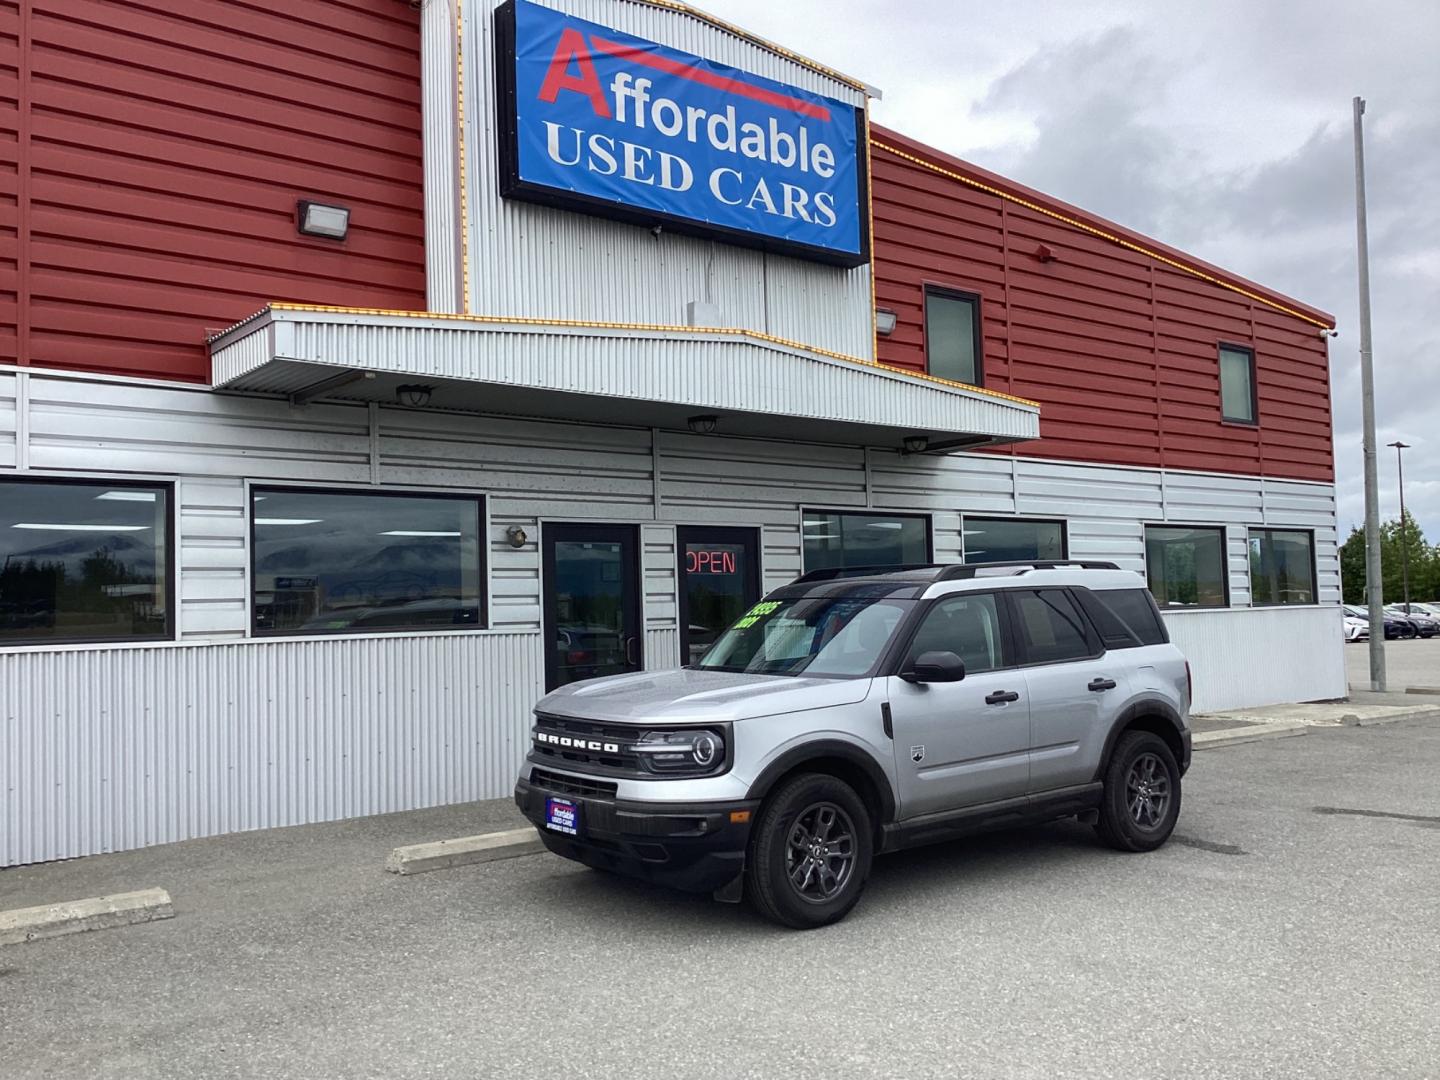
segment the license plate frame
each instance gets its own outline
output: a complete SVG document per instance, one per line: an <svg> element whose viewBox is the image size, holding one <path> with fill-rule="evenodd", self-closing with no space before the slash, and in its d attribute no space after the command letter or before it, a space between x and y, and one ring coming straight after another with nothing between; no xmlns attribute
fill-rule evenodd
<svg viewBox="0 0 1440 1080"><path fill-rule="evenodd" d="M546 796L544 825L547 830L566 836L577 837L581 836L582 816L581 804L575 800L551 796Z"/></svg>

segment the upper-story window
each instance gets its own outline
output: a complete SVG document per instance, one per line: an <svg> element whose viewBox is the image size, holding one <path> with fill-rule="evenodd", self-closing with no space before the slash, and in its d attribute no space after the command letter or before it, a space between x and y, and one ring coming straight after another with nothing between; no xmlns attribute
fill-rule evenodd
<svg viewBox="0 0 1440 1080"><path fill-rule="evenodd" d="M1222 344L1219 350L1219 360L1222 410L1222 419L1233 422L1252 424L1258 423L1258 411L1255 382L1255 357L1252 349Z"/></svg>
<svg viewBox="0 0 1440 1080"><path fill-rule="evenodd" d="M978 295L929 286L925 290L925 348L928 373L938 377L978 386L983 384L983 372L980 330L980 299Z"/></svg>

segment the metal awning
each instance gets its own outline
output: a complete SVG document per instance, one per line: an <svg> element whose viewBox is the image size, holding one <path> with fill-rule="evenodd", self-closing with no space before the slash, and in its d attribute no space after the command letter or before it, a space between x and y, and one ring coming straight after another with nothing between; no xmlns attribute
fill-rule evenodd
<svg viewBox="0 0 1440 1080"><path fill-rule="evenodd" d="M519 320L490 317L322 308L276 303L211 339L212 385L217 390L284 396L300 404L318 398L395 404L400 386L426 386L430 408L684 430L690 417L715 416L719 434L900 448L906 438L925 437L930 451L1038 438L1039 407L1031 402L817 350L748 331Z"/></svg>

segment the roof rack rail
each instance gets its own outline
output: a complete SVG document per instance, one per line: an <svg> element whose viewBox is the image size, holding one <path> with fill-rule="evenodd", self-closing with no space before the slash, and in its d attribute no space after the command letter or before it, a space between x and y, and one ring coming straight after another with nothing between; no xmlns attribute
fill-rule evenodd
<svg viewBox="0 0 1440 1080"><path fill-rule="evenodd" d="M932 563L920 564L888 564L848 567L838 567L824 568L808 572L796 579L792 584L806 583L855 577L861 577L926 570L945 570L950 564Z"/></svg>
<svg viewBox="0 0 1440 1080"><path fill-rule="evenodd" d="M977 571L1001 569L1012 569L1017 576L1033 570L1075 568L1091 570L1120 570L1119 565L1111 561L1062 559L1058 560L1019 560L971 563L947 566L935 580L940 581L970 579L978 576Z"/></svg>

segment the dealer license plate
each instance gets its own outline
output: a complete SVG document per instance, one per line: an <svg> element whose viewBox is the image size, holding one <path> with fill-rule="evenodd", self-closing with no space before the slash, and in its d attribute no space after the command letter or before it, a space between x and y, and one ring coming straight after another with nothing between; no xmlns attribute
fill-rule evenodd
<svg viewBox="0 0 1440 1080"><path fill-rule="evenodd" d="M549 796L546 801L545 825L547 829L572 836L578 836L580 825L580 808L578 804L569 800Z"/></svg>

